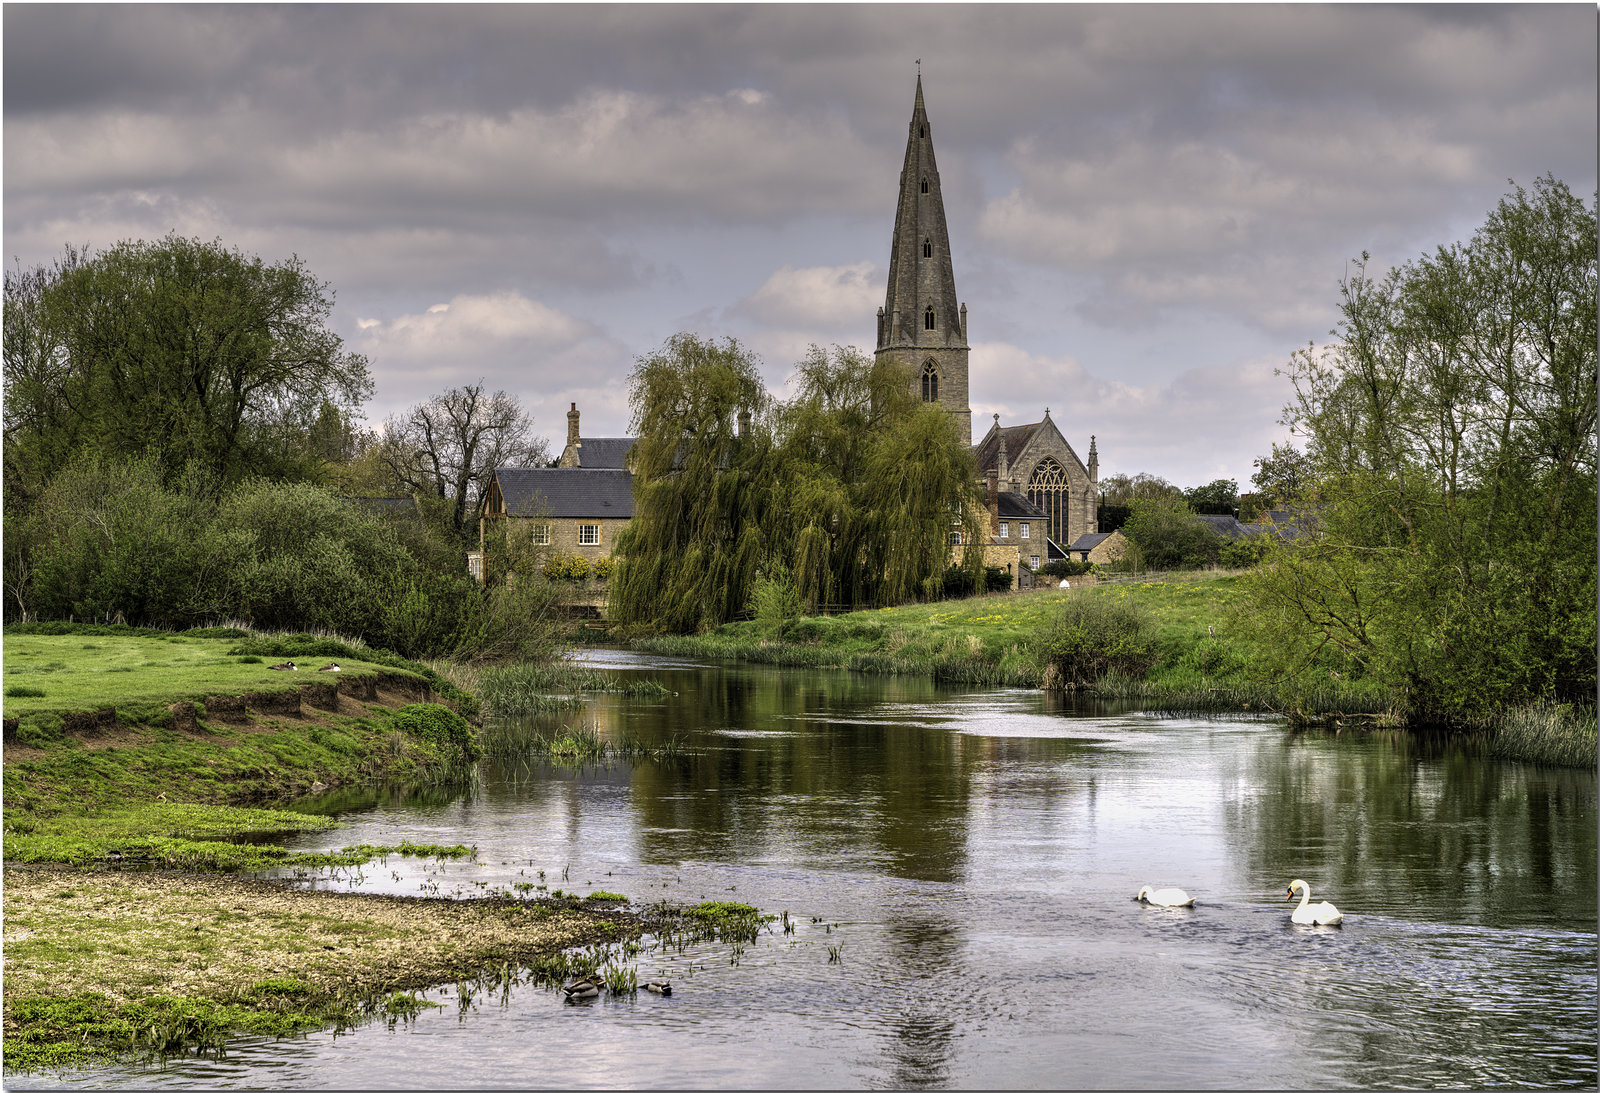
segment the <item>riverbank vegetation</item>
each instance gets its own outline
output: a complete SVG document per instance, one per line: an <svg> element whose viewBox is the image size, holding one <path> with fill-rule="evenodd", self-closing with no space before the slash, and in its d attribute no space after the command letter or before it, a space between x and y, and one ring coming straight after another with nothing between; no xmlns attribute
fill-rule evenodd
<svg viewBox="0 0 1600 1093"><path fill-rule="evenodd" d="M5 709L5 1066L11 1070L74 1065L127 1053L205 1050L241 1033L283 1034L379 1016L406 1017L423 1005L413 991L441 982L476 979L488 969L525 964L551 972L560 948L633 936L643 926L572 898L532 891L469 901L331 895L239 878L239 872L277 868L347 868L391 856L458 858L475 853L466 846L357 844L329 851L291 851L285 836L331 829L334 820L281 805L341 786L466 780L485 749L474 698L428 666L346 640L314 635L261 634L227 626L182 633L91 624L35 623L8 628Z"/></svg>
<svg viewBox="0 0 1600 1093"><path fill-rule="evenodd" d="M641 932L643 920L607 910L612 903L501 898L464 900L344 894L231 877L5 868L5 1066L12 1070L77 1065L122 1054L219 1049L229 1036L247 1033L284 1035L326 1026L345 1027L373 1016L407 1019L429 1005L420 992L441 983L476 984L488 969L541 968L562 950L581 945L612 946ZM562 959L553 974L562 975L571 961Z"/></svg>

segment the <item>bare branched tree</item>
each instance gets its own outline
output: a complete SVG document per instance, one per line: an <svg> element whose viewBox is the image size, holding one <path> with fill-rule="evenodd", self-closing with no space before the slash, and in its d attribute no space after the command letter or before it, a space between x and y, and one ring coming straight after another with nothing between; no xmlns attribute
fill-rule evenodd
<svg viewBox="0 0 1600 1093"><path fill-rule="evenodd" d="M532 419L516 398L500 390L487 395L482 381L445 391L386 421L378 443L379 460L400 487L415 494L437 497L448 504L453 529L462 531L496 467L542 465L547 457L547 440L532 434Z"/></svg>

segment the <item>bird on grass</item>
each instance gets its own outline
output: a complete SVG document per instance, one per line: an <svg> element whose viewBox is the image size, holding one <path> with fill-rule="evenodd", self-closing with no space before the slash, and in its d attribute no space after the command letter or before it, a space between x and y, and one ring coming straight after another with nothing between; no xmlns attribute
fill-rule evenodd
<svg viewBox="0 0 1600 1093"><path fill-rule="evenodd" d="M317 670L321 672L338 672L343 671L337 663L331 663Z"/></svg>
<svg viewBox="0 0 1600 1093"><path fill-rule="evenodd" d="M288 671L297 671L297 666L291 661L287 661L280 664L272 665L268 666L269 670Z"/></svg>

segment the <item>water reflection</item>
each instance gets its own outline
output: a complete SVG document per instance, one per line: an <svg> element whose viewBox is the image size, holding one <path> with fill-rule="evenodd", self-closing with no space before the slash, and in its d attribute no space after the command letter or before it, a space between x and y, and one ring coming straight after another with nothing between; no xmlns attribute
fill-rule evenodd
<svg viewBox="0 0 1600 1093"><path fill-rule="evenodd" d="M677 663L659 671L676 695L642 702L607 696L575 716L616 738L688 741L674 760L594 767L486 766L475 789L361 800L339 832L303 837L305 848L400 839L477 845L476 862L391 862L362 889L415 894L429 883L466 893L531 879L538 870L569 891L596 885L648 899L737 898L795 915L797 933L768 936L734 964L724 952L650 953L640 972L674 979L673 999L606 1000L577 1014L540 990L521 990L460 1020L427 1014L408 1030L244 1044L227 1068L94 1071L92 1084L496 1085L515 1080L553 1086L786 1086L1251 1087L1595 1084L1595 775L1535 770L1401 737L1296 735L1264 722L1188 722L1070 704L1038 692L949 693L922 681L756 669L693 669ZM1291 928L1283 888L1298 875L1347 913L1342 929ZM1201 899L1191 912L1141 908L1131 898L1143 883L1181 883Z"/></svg>

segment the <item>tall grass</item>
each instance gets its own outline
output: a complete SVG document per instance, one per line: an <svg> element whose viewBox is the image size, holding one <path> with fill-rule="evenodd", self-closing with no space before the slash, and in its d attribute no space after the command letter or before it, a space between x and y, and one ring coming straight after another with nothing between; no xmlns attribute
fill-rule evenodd
<svg viewBox="0 0 1600 1093"><path fill-rule="evenodd" d="M1595 707L1548 704L1514 708L1498 713L1486 726L1492 733L1491 752L1497 756L1540 764L1595 769L1597 764L1597 716Z"/></svg>
<svg viewBox="0 0 1600 1093"><path fill-rule="evenodd" d="M594 726L571 725L553 729L534 725L523 719L490 719L480 731L479 741L487 757L501 760L531 758L562 764L602 763L620 760L669 760L684 755L684 744L676 737L662 744L651 744L632 737L610 741Z"/></svg>
<svg viewBox="0 0 1600 1093"><path fill-rule="evenodd" d="M605 672L562 660L551 660L520 663L501 667L460 670L462 679L470 672L475 684L473 688L489 717L500 719L580 707L583 693L618 693L633 697L658 697L669 693L666 687L651 679L630 678L618 673Z"/></svg>

